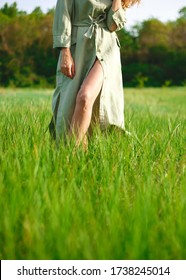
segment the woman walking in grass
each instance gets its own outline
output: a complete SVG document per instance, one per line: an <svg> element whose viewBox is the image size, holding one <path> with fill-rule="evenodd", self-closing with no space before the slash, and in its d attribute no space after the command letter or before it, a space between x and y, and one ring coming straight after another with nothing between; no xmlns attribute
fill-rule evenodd
<svg viewBox="0 0 186 280"><path fill-rule="evenodd" d="M52 106L53 110L53 117L49 127L52 135L59 143L61 139L74 136L77 144L86 143L86 136L92 123L98 119L101 129L108 127L108 125L114 125L124 129L124 102L120 54L120 46L118 38L115 32L123 28L125 23L125 9L134 4L141 2L139 0L59 0L57 2L53 26L53 47L61 49L57 69L57 86L53 96Z"/></svg>

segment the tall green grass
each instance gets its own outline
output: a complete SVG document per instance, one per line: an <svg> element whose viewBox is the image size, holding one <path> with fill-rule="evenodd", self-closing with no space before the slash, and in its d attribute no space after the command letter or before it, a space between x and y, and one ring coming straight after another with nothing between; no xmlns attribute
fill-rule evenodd
<svg viewBox="0 0 186 280"><path fill-rule="evenodd" d="M48 90L20 90L0 89L0 244L0 259L186 259L186 209L185 142L186 88L181 88L162 89L126 89L125 98L125 109L126 127L133 135L129 136L115 129L103 135L99 130L95 132L90 143L87 154L80 148L74 153L72 144L57 149L45 131L50 120L51 114L50 107L52 91Z"/></svg>

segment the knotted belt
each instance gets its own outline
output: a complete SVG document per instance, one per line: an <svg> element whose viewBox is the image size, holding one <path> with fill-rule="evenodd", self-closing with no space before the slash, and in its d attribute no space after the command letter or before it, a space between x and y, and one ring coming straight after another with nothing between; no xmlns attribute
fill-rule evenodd
<svg viewBox="0 0 186 280"><path fill-rule="evenodd" d="M99 26L106 27L106 23L105 21L106 17L106 13L104 13L100 14L97 18L93 18L93 17L89 15L89 20L91 21L83 21L78 23L78 22L73 23L73 26L83 27L88 26L88 28L84 35L87 38L91 39L96 30Z"/></svg>

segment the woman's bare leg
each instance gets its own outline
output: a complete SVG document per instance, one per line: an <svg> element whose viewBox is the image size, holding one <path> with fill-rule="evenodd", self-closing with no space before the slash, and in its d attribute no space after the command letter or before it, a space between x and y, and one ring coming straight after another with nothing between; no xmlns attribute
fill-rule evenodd
<svg viewBox="0 0 186 280"><path fill-rule="evenodd" d="M93 105L95 101L101 90L103 82L103 70L99 60L96 60L93 66L88 75L84 81L77 95L76 102L75 110L71 121L70 130L70 135L74 135L76 139L78 145L82 142L90 125L92 115L92 111Z"/></svg>

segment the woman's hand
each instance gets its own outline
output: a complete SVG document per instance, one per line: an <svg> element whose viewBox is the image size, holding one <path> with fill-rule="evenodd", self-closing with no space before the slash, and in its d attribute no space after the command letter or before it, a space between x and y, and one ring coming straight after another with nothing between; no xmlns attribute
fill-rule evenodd
<svg viewBox="0 0 186 280"><path fill-rule="evenodd" d="M69 48L62 48L62 52L61 67L60 65L61 69L61 72L66 76L72 79L74 78L75 74L75 66L74 61L73 59Z"/></svg>
<svg viewBox="0 0 186 280"><path fill-rule="evenodd" d="M112 3L112 8L113 12L115 12L120 9L122 8L122 4L121 0L113 0ZM112 22L114 23L110 26L109 30L112 32L116 31L117 27L116 23Z"/></svg>
<svg viewBox="0 0 186 280"><path fill-rule="evenodd" d="M112 7L112 9L114 12L121 8L122 8L122 4L121 0L113 0Z"/></svg>

